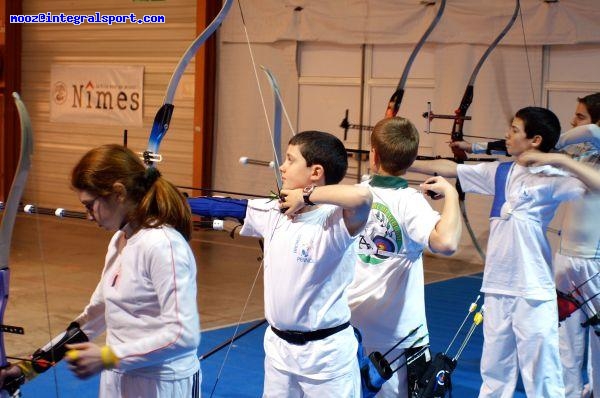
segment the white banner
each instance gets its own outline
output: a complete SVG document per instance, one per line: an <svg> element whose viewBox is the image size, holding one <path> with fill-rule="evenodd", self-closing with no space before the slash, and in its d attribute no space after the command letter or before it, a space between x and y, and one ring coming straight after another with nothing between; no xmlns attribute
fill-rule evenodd
<svg viewBox="0 0 600 398"><path fill-rule="evenodd" d="M143 94L143 66L80 65L76 66L56 64L51 66L51 78L50 121L57 122L129 126L142 126L143 106L142 102Z"/></svg>

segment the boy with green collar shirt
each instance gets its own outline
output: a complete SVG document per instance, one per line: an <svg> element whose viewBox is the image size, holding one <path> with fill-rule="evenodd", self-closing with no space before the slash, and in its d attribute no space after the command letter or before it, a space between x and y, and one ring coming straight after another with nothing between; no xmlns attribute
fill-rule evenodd
<svg viewBox="0 0 600 398"><path fill-rule="evenodd" d="M357 251L355 277L347 292L352 313L351 323L361 331L366 354L376 351L386 352L414 329L421 325L418 331L405 341L390 354L390 358L395 358L419 339L418 347L428 344L424 297L423 250L427 247L434 252L446 255L453 254L458 245L462 229L458 196L453 186L441 177L431 177L420 186L425 191L432 191L445 198L441 214L433 210L421 192L409 187L407 181L401 177L416 158L419 144L419 133L408 119L396 117L382 120L375 126L371 136L370 166L375 175L361 184L369 189L373 196L373 203L367 224L356 244ZM383 386L377 397L408 397L408 383L406 367L402 367Z"/></svg>

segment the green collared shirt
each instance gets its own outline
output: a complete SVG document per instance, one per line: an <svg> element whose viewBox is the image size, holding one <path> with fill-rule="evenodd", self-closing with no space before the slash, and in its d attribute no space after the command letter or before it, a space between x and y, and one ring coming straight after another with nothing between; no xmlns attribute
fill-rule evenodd
<svg viewBox="0 0 600 398"><path fill-rule="evenodd" d="M403 189L408 187L408 182L401 177L394 176L390 176L374 175L368 184L373 187L386 188Z"/></svg>

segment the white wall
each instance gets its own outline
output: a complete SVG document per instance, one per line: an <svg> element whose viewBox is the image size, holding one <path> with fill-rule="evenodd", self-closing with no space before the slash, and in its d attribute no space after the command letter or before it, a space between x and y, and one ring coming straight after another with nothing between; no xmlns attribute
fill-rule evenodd
<svg viewBox="0 0 600 398"><path fill-rule="evenodd" d="M299 42L295 64L288 62L290 69L283 67L265 48L269 44L260 44L260 64L275 63L284 86L282 94L292 112L297 114L297 131L316 129L331 132L343 140L343 131L339 126L347 108L351 122L358 123L360 104L362 100L364 123L371 125L383 117L388 100L396 86L412 47L406 45L348 45ZM600 45L570 45L566 46L527 46L500 46L493 52L482 68L475 83L474 101L468 113L474 120L465 123L465 133L499 139L503 137L510 120L518 109L530 105L547 106L558 114L563 128L568 128L576 103L576 97L600 90L600 70L594 66L600 63ZM427 102L432 100L433 112L451 114L458 105L474 66L486 47L481 45L453 44L426 44L415 60L408 79L404 99L399 114L412 120L421 132L426 128L421 114L427 110ZM215 180L221 189L265 194L274 187L273 171L260 166L239 166L235 158L221 151L216 158ZM478 241L485 248L489 229L487 216L492 202L486 197L467 195L466 208ZM222 70L221 81L227 81L229 86L243 87L247 101L254 101L255 112L235 122L240 127L264 124L264 115L258 108L256 84L248 73L243 80L227 74L228 67ZM451 156L447 143L450 137L422 133L420 152L425 155ZM227 56L222 62L231 65L249 64L248 51L234 52L225 50L241 44L222 43ZM217 111L220 126L217 143L228 141L228 150L235 151L232 143L239 132L227 128L221 121L230 116ZM468 262L481 263L465 230L458 257ZM266 132L255 131L254 139L264 148L258 157L264 160L272 160ZM449 132L453 121L434 120L431 125L433 131ZM358 130L348 132L347 148L358 148ZM351 158L348 183L355 182L359 163ZM233 94L221 90L219 109L233 101ZM360 93L362 55L365 59L365 85L362 99ZM362 147L368 149L368 133L364 132ZM422 180L424 176L409 174L408 179ZM558 229L561 215L551 225ZM361 173L367 172L368 163L363 163ZM550 232L551 241L556 241L556 235Z"/></svg>

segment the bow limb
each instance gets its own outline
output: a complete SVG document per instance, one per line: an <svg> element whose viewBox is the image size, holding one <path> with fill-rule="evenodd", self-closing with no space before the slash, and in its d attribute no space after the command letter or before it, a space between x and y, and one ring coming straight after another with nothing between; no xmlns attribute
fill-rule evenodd
<svg viewBox="0 0 600 398"><path fill-rule="evenodd" d="M512 27L514 25L520 9L520 0L516 0L514 11L510 19L502 31L497 36L494 40L488 47L479 60L474 69L471 75L459 106L455 111L455 115L451 135L452 142L458 141L462 141L464 137L463 130L464 122L466 118L466 114L468 109L472 103L473 99L474 87L475 81L482 66L492 52ZM467 159L466 152L458 148L453 148L453 153L457 161L463 161Z"/></svg>
<svg viewBox="0 0 600 398"><path fill-rule="evenodd" d="M439 22L445 9L446 0L441 0L440 6L434 18L413 49L406 63L402 74L398 84L394 92L390 98L385 113L385 118L395 117L399 110L404 94L406 84L409 73L417 54L419 53L427 39ZM345 116L339 126L344 129L344 141L346 141L347 135L349 129L358 130L363 130L372 131L374 127L360 124L351 124L348 119L348 110L346 110Z"/></svg>
<svg viewBox="0 0 600 398"><path fill-rule="evenodd" d="M261 66L266 75L273 90L275 99L274 116L274 124L273 129L270 123L263 93L259 80L257 66L254 55L244 16L244 14L240 0L237 0L245 36L246 42L248 49L255 79L260 98L265 119L270 137L275 159L275 172L278 195L281 189L282 183L279 167L280 167L282 158L280 154L281 150L281 116L282 102L277 83L272 74L267 68ZM285 112L290 127L294 132L288 114ZM276 134L274 127L278 130Z"/></svg>
<svg viewBox="0 0 600 398"><path fill-rule="evenodd" d="M216 30L228 13L234 0L225 0L221 9L217 15L213 20L195 40L189 46L181 58L172 75L168 85L163 104L155 116L146 151L143 154L145 163L150 167L154 166L154 162L160 161L161 157L158 152L161 142L169 127L174 107L173 103L176 90L184 72L189 63L199 49Z"/></svg>
<svg viewBox="0 0 600 398"><path fill-rule="evenodd" d="M416 56L423 46L429 36L440 20L445 8L446 0L441 0L440 6L436 15L425 32L423 34L412 51L408 59L396 89L389 101L385 114L385 118L395 117L399 110L403 97L407 78L413 63Z"/></svg>
<svg viewBox="0 0 600 398"><path fill-rule="evenodd" d="M23 329L19 327L9 326L3 324L4 315L9 296L9 283L10 279L9 262L9 256L15 220L22 194L24 190L31 165L31 155L33 151L33 138L30 118L25 106L17 93L13 93L13 95L20 119L21 129L21 134L20 157L5 207L0 229L0 321L1 325L0 338L0 368L4 368L8 366L3 333L7 332L23 334Z"/></svg>
<svg viewBox="0 0 600 398"><path fill-rule="evenodd" d="M281 92L278 82L273 73L267 68L262 65L260 67L265 73L267 77L269 82L275 98L276 106L280 106L282 109L291 132L292 132L292 135L297 135L294 127L283 103Z"/></svg>
<svg viewBox="0 0 600 398"><path fill-rule="evenodd" d="M520 0L516 0L514 11L510 19L504 28L488 47L479 60L472 73L458 108L455 112L455 116L451 134L451 142L463 141L464 137L463 130L464 123L467 111L473 100L474 87L475 81L482 66L492 52L514 24L518 15L520 8ZM481 259L485 264L485 254L478 241L469 221L465 201L465 195L457 178L456 184L456 188L459 194L459 204L465 225L472 242ZM455 161L462 164L467 158L466 152L462 149L453 147L452 149Z"/></svg>
<svg viewBox="0 0 600 398"><path fill-rule="evenodd" d="M275 162L275 172L278 185L278 190L280 190L282 186L282 182L280 169L279 169L283 161L283 156L281 152L281 139L282 129L281 114L283 110L293 136L296 134L288 114L283 104L278 83L272 72L267 68L261 65L260 67L265 74L272 90L274 98L273 132L271 136L273 147Z"/></svg>
<svg viewBox="0 0 600 398"><path fill-rule="evenodd" d="M282 163L281 148L281 143L282 123L281 119L282 109L281 103L276 93L277 87L277 83L269 70L262 66L261 68L267 77L274 95L274 109L272 131L270 135L275 165L274 168L277 184L277 189L279 193L282 187L282 178L280 168Z"/></svg>

